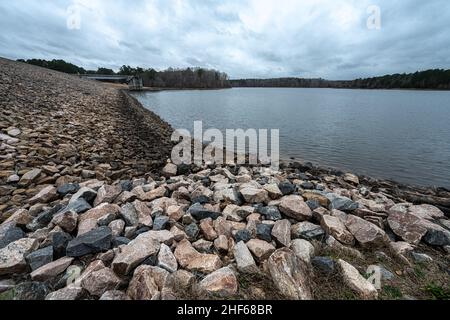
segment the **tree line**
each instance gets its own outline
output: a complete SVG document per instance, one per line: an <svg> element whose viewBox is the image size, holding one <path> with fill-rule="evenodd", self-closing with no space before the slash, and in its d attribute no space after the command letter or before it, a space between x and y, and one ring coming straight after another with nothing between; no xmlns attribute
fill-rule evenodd
<svg viewBox="0 0 450 320"><path fill-rule="evenodd" d="M132 67L124 64L117 73L111 69L101 67L96 70L87 70L62 60L53 60L31 59L27 60L19 59L19 61L71 74L131 75L140 76L143 80L144 86L152 87L171 88L218 88L241 87L290 87L313 88L350 88L373 89L429 89L450 90L450 70L435 69L406 74L394 74L377 77L338 81L319 79L294 78L248 79L229 80L227 74L213 69L197 68L176 69L172 68L162 71L158 71L152 68Z"/></svg>
<svg viewBox="0 0 450 320"><path fill-rule="evenodd" d="M18 61L50 69L71 74L88 74L140 76L143 80L144 86L152 87L173 88L229 88L230 84L227 74L213 69L197 68L176 69L172 68L162 71L158 71L152 68L146 69L139 67L131 67L127 65L123 65L117 73L111 69L101 67L96 70L86 70L71 63L66 62L63 60L53 60L49 61L40 59L28 59L30 60L19 59Z"/></svg>
<svg viewBox="0 0 450 320"><path fill-rule="evenodd" d="M369 78L364 78L353 80L349 80L337 81L321 79L285 78L259 79L239 79L230 81L232 87L290 87L313 88L343 88L376 89L427 89L450 90L450 70L438 69L431 69L433 70L419 71L408 74L395 74Z"/></svg>

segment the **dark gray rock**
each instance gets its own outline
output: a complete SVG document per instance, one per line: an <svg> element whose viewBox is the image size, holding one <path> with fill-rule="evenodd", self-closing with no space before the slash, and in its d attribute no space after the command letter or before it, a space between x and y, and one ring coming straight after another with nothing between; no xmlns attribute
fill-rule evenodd
<svg viewBox="0 0 450 320"><path fill-rule="evenodd" d="M358 208L359 207L358 203L357 203L346 197L341 196L331 193L329 193L325 195L330 201L330 209L336 209L342 211L352 211Z"/></svg>
<svg viewBox="0 0 450 320"><path fill-rule="evenodd" d="M234 238L237 244L238 243L241 241L245 242L245 243L251 240L252 238L251 232L250 231L246 229L241 229L243 230L239 230L234 234Z"/></svg>
<svg viewBox="0 0 450 320"><path fill-rule="evenodd" d="M57 193L63 196L65 196L68 194L73 194L77 192L80 188L79 184L77 183L67 183L69 184L65 184L57 188Z"/></svg>
<svg viewBox="0 0 450 320"><path fill-rule="evenodd" d="M180 175L188 175L191 171L191 166L187 164L179 164L177 168L177 174Z"/></svg>
<svg viewBox="0 0 450 320"><path fill-rule="evenodd" d="M67 205L64 209L57 213L73 211L79 214L83 213L91 209L92 207L85 199L81 198L80 198Z"/></svg>
<svg viewBox="0 0 450 320"><path fill-rule="evenodd" d="M306 203L312 211L320 207L320 203L316 200L309 200L307 201L306 202Z"/></svg>
<svg viewBox="0 0 450 320"><path fill-rule="evenodd" d="M324 273L334 273L335 271L335 262L329 257L323 257L317 256L319 257L313 257L311 261L313 266L320 271Z"/></svg>
<svg viewBox="0 0 450 320"><path fill-rule="evenodd" d="M118 247L122 245L127 245L131 240L125 237L114 237L114 239L112 241L113 247Z"/></svg>
<svg viewBox="0 0 450 320"><path fill-rule="evenodd" d="M99 227L80 236L70 241L67 246L66 251L67 256L72 257L80 257L89 254L101 252L106 251L111 248L112 232L109 227Z"/></svg>
<svg viewBox="0 0 450 320"><path fill-rule="evenodd" d="M205 209L201 204L197 203L196 203L190 207L187 212L189 215L190 213L192 217L198 221L208 218L212 218L214 220L221 216L221 213L210 211Z"/></svg>
<svg viewBox="0 0 450 320"><path fill-rule="evenodd" d="M195 240L197 237L199 233L199 228L196 223L192 223L187 226L186 226L184 230L187 235L189 238L190 239Z"/></svg>
<svg viewBox="0 0 450 320"><path fill-rule="evenodd" d="M271 242L272 241L272 237L271 235L273 227L273 225L265 224L261 223L256 225L256 236L258 239L263 240L267 242Z"/></svg>
<svg viewBox="0 0 450 320"><path fill-rule="evenodd" d="M92 189L85 187L84 187L80 189L71 197L70 202L71 203L81 198L86 200L89 204L92 204L97 195L97 192Z"/></svg>
<svg viewBox="0 0 450 320"><path fill-rule="evenodd" d="M210 198L204 195L201 195L197 197L192 199L192 203L194 204L197 203L201 204L205 204L210 202Z"/></svg>
<svg viewBox="0 0 450 320"><path fill-rule="evenodd" d="M16 227L14 223L5 223L7 224L0 225L0 249L4 248L5 247L9 244L17 240L24 238L26 235L23 231L23 230L17 227Z"/></svg>
<svg viewBox="0 0 450 320"><path fill-rule="evenodd" d="M41 213L37 217L33 219L33 221L26 226L28 230L33 231L46 227L57 213L65 207L61 204L59 204L54 207Z"/></svg>
<svg viewBox="0 0 450 320"><path fill-rule="evenodd" d="M153 222L153 230L159 231L160 230L164 230L166 227L169 221L169 217L161 215L157 217L156 217Z"/></svg>
<svg viewBox="0 0 450 320"><path fill-rule="evenodd" d="M14 289L15 294L14 296L14 300L24 300L28 301L37 300L45 300L45 298L50 292L50 291L46 284L41 282L24 282L17 285Z"/></svg>
<svg viewBox="0 0 450 320"><path fill-rule="evenodd" d="M292 237L297 238L304 239L309 241L316 240L322 240L325 236L325 232L320 225L318 225L308 222L303 222L293 226L291 229L292 233Z"/></svg>
<svg viewBox="0 0 450 320"><path fill-rule="evenodd" d="M311 190L315 189L315 188L314 184L308 181L309 182L304 182L300 185L302 189Z"/></svg>
<svg viewBox="0 0 450 320"><path fill-rule="evenodd" d="M268 220L277 221L282 219L282 216L278 208L274 206L268 206L266 207L258 207L256 211L264 216L266 220Z"/></svg>
<svg viewBox="0 0 450 320"><path fill-rule="evenodd" d="M443 229L432 229L430 228L422 239L423 241L429 245L436 246L445 246L450 245L450 232L442 228Z"/></svg>
<svg viewBox="0 0 450 320"><path fill-rule="evenodd" d="M31 268L32 272L33 271L53 261L53 249L52 245L44 248L37 250L26 256L26 259Z"/></svg>
<svg viewBox="0 0 450 320"><path fill-rule="evenodd" d="M122 180L119 182L120 188L121 186L122 191L126 191L131 192L133 188L133 182L129 180Z"/></svg>
<svg viewBox="0 0 450 320"><path fill-rule="evenodd" d="M57 232L52 234L52 243L54 258L60 258L66 256L66 249L69 242L73 239L71 235L67 233L63 232Z"/></svg>
<svg viewBox="0 0 450 320"><path fill-rule="evenodd" d="M289 195L294 193L296 189L296 186L289 181L282 181L278 186L280 190L283 194L284 195Z"/></svg>

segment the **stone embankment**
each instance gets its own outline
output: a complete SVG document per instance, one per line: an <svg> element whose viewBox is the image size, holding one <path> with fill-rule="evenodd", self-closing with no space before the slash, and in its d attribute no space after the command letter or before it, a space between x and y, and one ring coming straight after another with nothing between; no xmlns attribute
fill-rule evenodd
<svg viewBox="0 0 450 320"><path fill-rule="evenodd" d="M238 166L176 166L165 161L170 153L170 127L127 95L113 87L46 70L0 59L0 135L1 143L0 176L0 299L35 299L64 300L91 299L114 300L147 300L197 298L286 299L413 299L448 298L450 237L450 222L445 214L445 190L433 190L427 195L389 183L373 181L350 174L319 169L309 164L292 163L275 172L267 168ZM407 200L406 193L419 195L428 202L443 198L442 207Z"/></svg>

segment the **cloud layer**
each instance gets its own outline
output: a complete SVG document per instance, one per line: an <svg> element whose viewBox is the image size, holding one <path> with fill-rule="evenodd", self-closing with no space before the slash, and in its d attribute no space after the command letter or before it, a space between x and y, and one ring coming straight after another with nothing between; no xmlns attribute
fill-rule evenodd
<svg viewBox="0 0 450 320"><path fill-rule="evenodd" d="M447 0L424 1L420 0L391 1L387 0L236 0L225 1L205 0L165 0L139 1L77 0L49 1L20 0L22 1L0 1L0 55L9 58L61 58L87 68L103 66L117 69L123 64L158 68L198 66L215 68L228 73L232 78L293 76L304 77L319 77L331 79L349 79L398 72L411 72L419 69L438 68L450 68L450 5ZM381 9L381 29L367 29L367 21L373 12L367 10L373 4ZM79 29L72 27L77 25L79 15Z"/></svg>

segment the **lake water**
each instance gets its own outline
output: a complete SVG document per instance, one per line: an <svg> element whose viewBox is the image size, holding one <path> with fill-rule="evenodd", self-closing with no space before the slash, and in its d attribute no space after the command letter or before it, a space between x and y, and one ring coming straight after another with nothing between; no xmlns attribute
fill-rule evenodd
<svg viewBox="0 0 450 320"><path fill-rule="evenodd" d="M280 129L280 159L288 160L292 157L319 165L345 170L356 173L417 185L450 187L450 92L436 91L304 89L300 88L234 88L225 90L164 91L139 93L135 95L143 105L160 116L176 129L185 128L193 132L193 121L202 120L204 130L211 127L222 129L252 128L259 129Z"/></svg>

